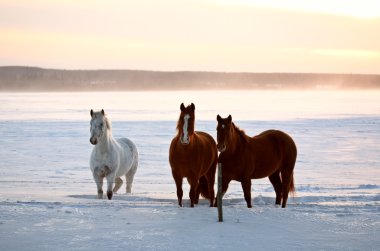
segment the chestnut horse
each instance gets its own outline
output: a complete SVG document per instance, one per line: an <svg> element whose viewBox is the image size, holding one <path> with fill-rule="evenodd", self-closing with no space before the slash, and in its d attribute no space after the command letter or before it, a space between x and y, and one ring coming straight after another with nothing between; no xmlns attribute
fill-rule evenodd
<svg viewBox="0 0 380 251"><path fill-rule="evenodd" d="M182 187L183 178L186 177L190 185L190 190L189 195L191 203L191 207L194 207L194 204L198 204L199 196L200 194L210 201L210 206L213 206L215 193L214 190L215 175L218 156L215 140L207 133L198 131L194 131L195 115L195 106L193 103L185 108L183 102L180 107L181 113L177 125L177 134L173 139L170 146L169 155L169 160L172 170L172 174L176 184L178 203L181 208L183 192Z"/></svg>
<svg viewBox="0 0 380 251"><path fill-rule="evenodd" d="M282 201L282 207L285 209L289 192L294 193L294 187L293 170L295 165L297 154L297 149L295 144L291 137L282 131L274 130L267 130L256 136L252 137L247 136L244 131L238 128L232 121L231 114L226 118L222 118L217 114L217 147L220 152L219 161L222 165L222 190L224 195L231 180L235 180L241 182L244 195L248 208L252 208L251 197L251 179L258 179L268 177L274 188L276 195L275 205L280 205Z"/></svg>

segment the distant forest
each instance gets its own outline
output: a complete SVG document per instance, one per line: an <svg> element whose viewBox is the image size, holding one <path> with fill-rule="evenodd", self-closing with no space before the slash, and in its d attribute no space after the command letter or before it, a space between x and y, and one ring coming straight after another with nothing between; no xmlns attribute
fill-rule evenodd
<svg viewBox="0 0 380 251"><path fill-rule="evenodd" d="M180 71L174 72L131 70L69 70L47 69L32 67L10 66L0 67L0 91L22 91L26 92L41 91L131 91L154 90L218 90L241 89L251 90L280 89L300 90L305 89L376 89L380 88L380 75L352 74L329 74L307 73L245 73L211 72Z"/></svg>

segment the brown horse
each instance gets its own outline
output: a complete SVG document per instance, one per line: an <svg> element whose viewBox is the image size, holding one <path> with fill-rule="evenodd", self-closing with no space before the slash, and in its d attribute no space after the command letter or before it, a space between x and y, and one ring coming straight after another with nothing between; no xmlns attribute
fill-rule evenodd
<svg viewBox="0 0 380 251"><path fill-rule="evenodd" d="M252 208L251 199L251 179L258 179L268 177L273 186L276 193L276 206L281 204L285 209L289 192L295 193L294 187L293 170L295 165L297 154L297 149L295 144L291 137L285 133L277 130L271 130L265 131L258 135L253 137L247 136L244 131L238 128L232 121L231 115L224 119L217 115L217 119L218 123L217 128L217 147L220 152L219 161L222 165L222 191L225 193L231 180L235 180L241 182L244 195L248 208Z"/></svg>
<svg viewBox="0 0 380 251"><path fill-rule="evenodd" d="M183 102L180 107L181 113L177 125L177 134L173 139L170 146L169 155L169 160L172 170L172 174L176 184L178 201L179 206L182 207L182 199L183 193L182 186L183 178L186 177L190 185L190 190L189 195L191 203L191 207L194 207L194 204L198 204L199 196L200 194L210 201L210 206L213 206L214 198L214 189L215 175L218 156L215 140L208 134L204 132L194 131L195 115L195 107L193 103L185 108Z"/></svg>

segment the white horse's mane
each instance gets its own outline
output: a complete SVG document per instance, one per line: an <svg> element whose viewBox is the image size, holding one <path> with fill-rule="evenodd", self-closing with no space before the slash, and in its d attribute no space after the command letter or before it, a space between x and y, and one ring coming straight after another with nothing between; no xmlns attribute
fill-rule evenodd
<svg viewBox="0 0 380 251"><path fill-rule="evenodd" d="M106 124L106 128L111 132L112 132L112 126L111 121L110 121L105 113L103 114L100 110L99 112L95 112L94 114L94 118L99 118L97 117L102 116L103 120Z"/></svg>
<svg viewBox="0 0 380 251"><path fill-rule="evenodd" d="M111 132L112 132L112 126L111 122L106 115L104 115L104 119L106 124L107 129Z"/></svg>

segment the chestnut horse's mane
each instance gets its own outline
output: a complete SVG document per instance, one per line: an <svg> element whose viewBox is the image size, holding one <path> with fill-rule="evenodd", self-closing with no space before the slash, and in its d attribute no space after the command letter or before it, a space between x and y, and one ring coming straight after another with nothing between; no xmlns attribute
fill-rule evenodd
<svg viewBox="0 0 380 251"><path fill-rule="evenodd" d="M181 131L183 127L184 122L182 118L181 120L181 114L183 113L181 113L177 122L176 128L177 132L177 133L181 132Z"/></svg>
<svg viewBox="0 0 380 251"><path fill-rule="evenodd" d="M179 118L180 119L178 119L176 128L177 132L181 132L180 131L183 126L183 120L181 120L181 114Z"/></svg>
<svg viewBox="0 0 380 251"><path fill-rule="evenodd" d="M246 142L248 142L250 138L250 137L246 135L245 131L236 126L232 121L232 125L235 132L237 132L238 135Z"/></svg>

